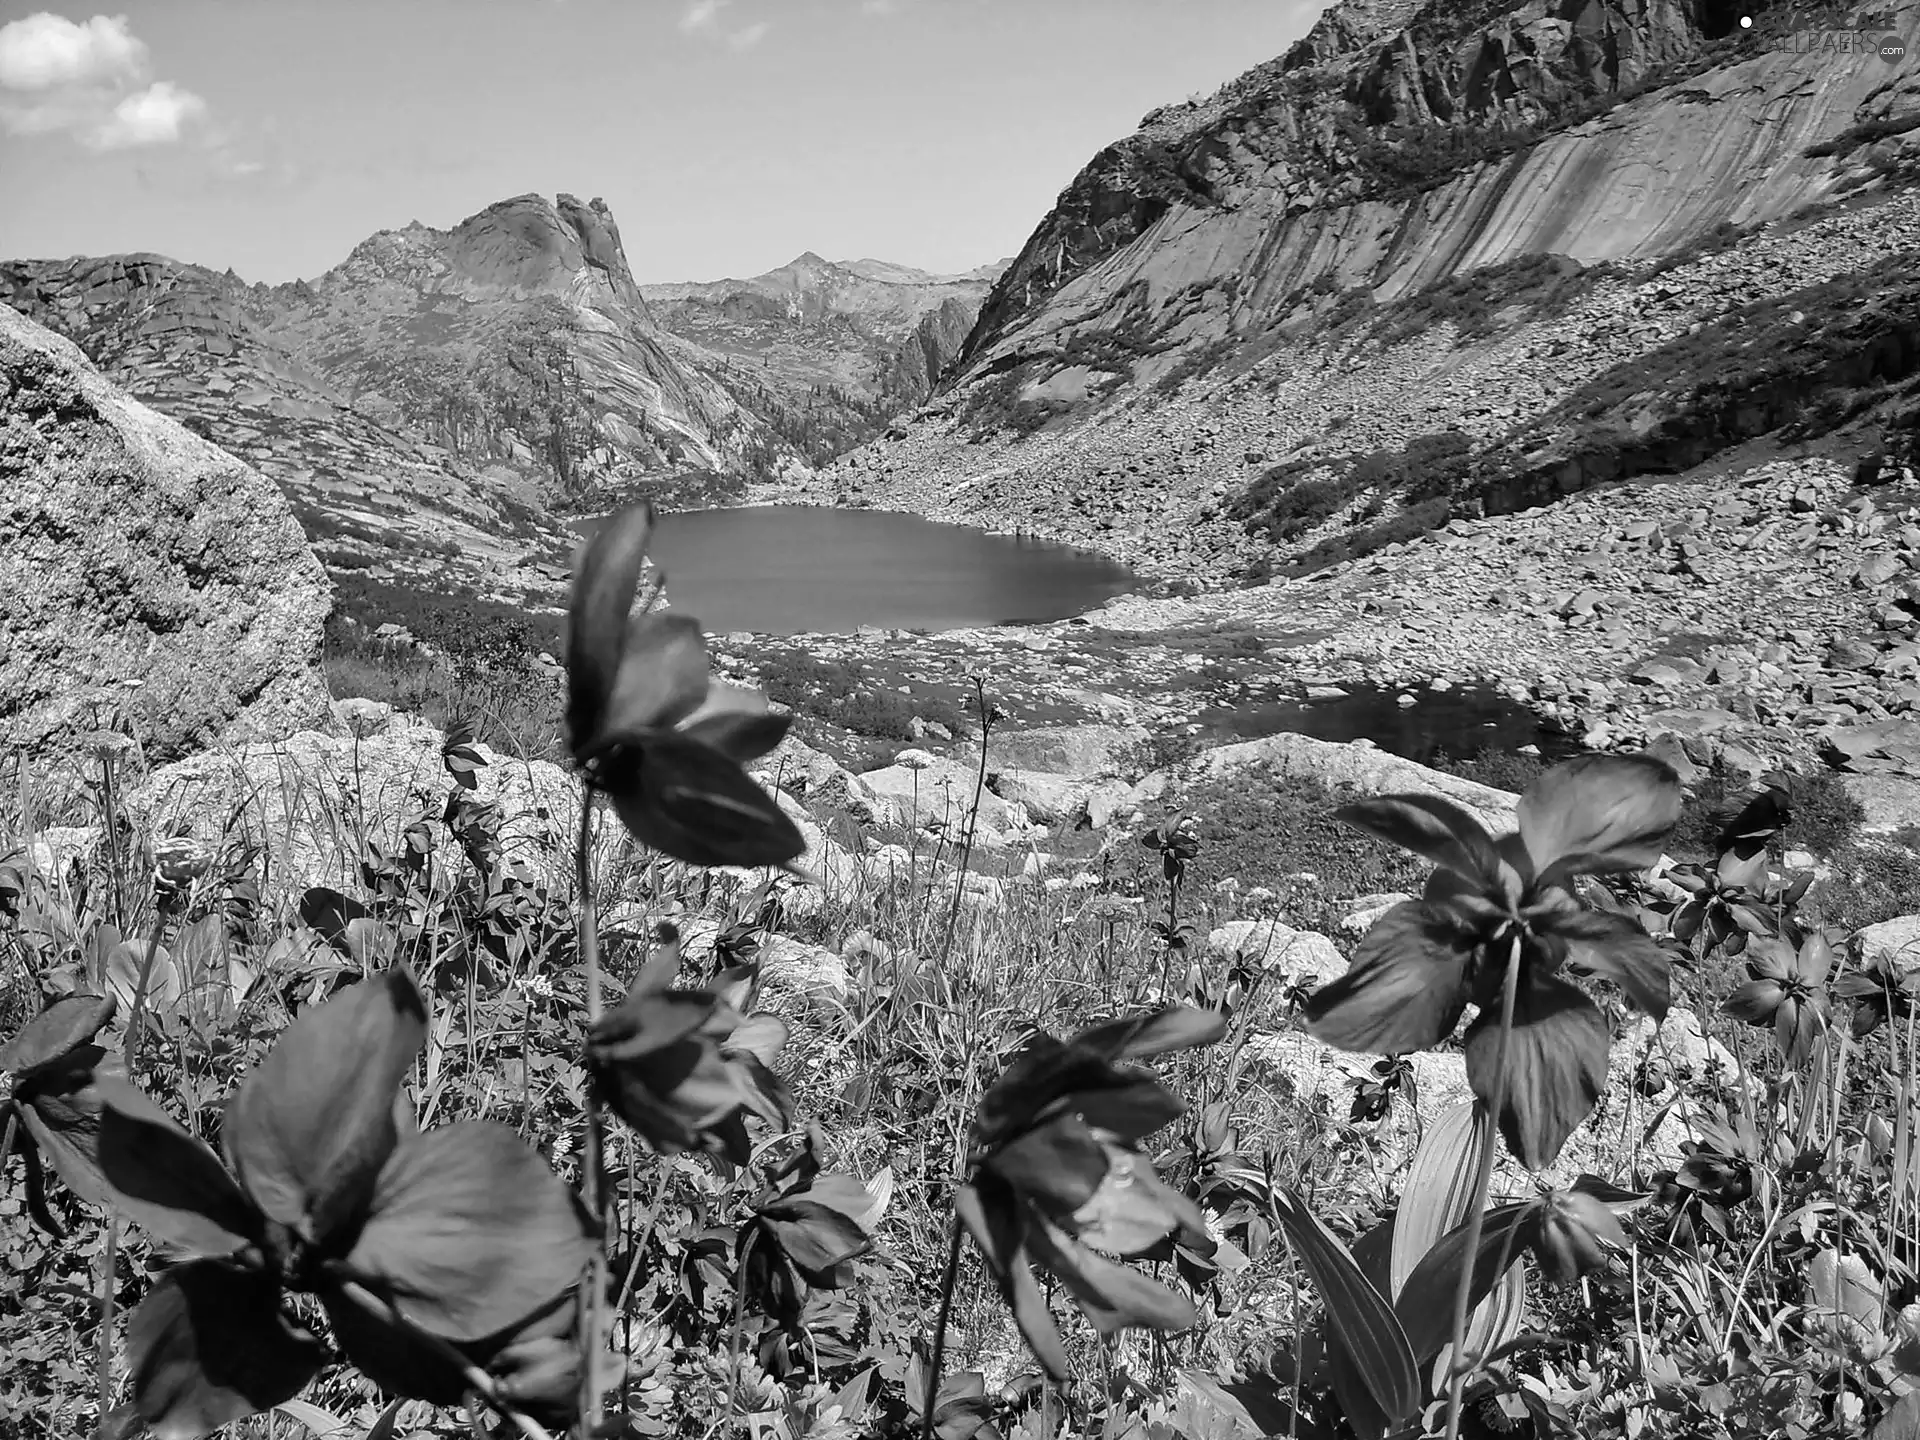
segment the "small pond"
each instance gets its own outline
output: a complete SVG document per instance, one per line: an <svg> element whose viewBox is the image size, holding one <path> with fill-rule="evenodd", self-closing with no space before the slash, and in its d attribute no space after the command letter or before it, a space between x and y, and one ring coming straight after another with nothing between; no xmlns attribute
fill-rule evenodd
<svg viewBox="0 0 1920 1440"><path fill-rule="evenodd" d="M763 634L850 633L861 627L938 630L1059 620L1083 612L1135 587L1135 577L1125 566L1097 553L1024 537L1004 536L897 512L826 507L762 506L662 513L650 553L667 574L667 597L674 608L697 617L708 632L752 631Z"/></svg>
<svg viewBox="0 0 1920 1440"><path fill-rule="evenodd" d="M1440 692L1419 687L1406 690L1359 684L1342 687L1349 693L1334 699L1269 702L1204 710L1195 716L1203 743L1222 744L1292 731L1335 742L1367 738L1384 750L1425 765L1442 753L1456 760L1471 758L1485 749L1511 753L1531 744L1550 760L1581 752L1579 744L1563 732L1543 726L1533 711L1490 687L1459 685ZM1402 705L1400 694L1412 694L1415 704Z"/></svg>

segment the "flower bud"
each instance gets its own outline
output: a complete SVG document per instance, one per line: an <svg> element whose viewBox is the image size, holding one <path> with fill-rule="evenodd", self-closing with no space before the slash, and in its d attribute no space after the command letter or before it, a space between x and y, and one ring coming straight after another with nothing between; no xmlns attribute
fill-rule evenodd
<svg viewBox="0 0 1920 1440"><path fill-rule="evenodd" d="M1546 1277L1561 1284L1604 1266L1607 1258L1603 1243L1625 1248L1628 1240L1617 1216L1602 1200L1583 1192L1559 1190L1551 1192L1542 1200L1531 1245Z"/></svg>
<svg viewBox="0 0 1920 1440"><path fill-rule="evenodd" d="M181 836L155 842L154 851L155 877L162 886L172 889L182 888L206 876L212 868L213 854L209 846L189 837Z"/></svg>

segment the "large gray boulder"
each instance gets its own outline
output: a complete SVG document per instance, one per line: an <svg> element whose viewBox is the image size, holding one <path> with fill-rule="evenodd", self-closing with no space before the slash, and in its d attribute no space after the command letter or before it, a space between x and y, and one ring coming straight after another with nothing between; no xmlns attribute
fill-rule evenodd
<svg viewBox="0 0 1920 1440"><path fill-rule="evenodd" d="M1363 742L1338 743L1292 733L1284 733L1204 751L1195 763L1199 775L1214 779L1259 769L1281 776L1313 780L1329 786L1350 786L1359 793L1369 795L1406 793L1438 796L1455 802L1473 814L1495 834L1516 828L1517 795L1421 765Z"/></svg>
<svg viewBox="0 0 1920 1440"><path fill-rule="evenodd" d="M103 376L74 345L0 304L0 747L40 752L109 718L101 701L115 701L155 764L210 744L286 734L320 722L327 710L319 655L331 588L280 491L250 467L127 395Z"/></svg>

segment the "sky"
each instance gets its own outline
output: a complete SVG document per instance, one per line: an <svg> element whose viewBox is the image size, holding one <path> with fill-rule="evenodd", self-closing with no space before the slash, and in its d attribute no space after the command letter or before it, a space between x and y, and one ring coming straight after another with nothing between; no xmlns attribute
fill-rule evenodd
<svg viewBox="0 0 1920 1440"><path fill-rule="evenodd" d="M949 274L1015 254L1077 170L1156 106L1205 94L1304 35L1322 0L121 0L111 12L0 0L0 259L152 251L271 284L321 274L371 233L416 221L444 229L501 198L532 192L606 198L641 282L741 277L769 270L809 250L833 259L875 258Z"/></svg>

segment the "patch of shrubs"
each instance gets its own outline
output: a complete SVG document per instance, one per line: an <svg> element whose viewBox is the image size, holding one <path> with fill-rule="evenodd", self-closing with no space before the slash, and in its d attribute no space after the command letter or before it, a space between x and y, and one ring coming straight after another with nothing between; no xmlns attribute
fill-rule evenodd
<svg viewBox="0 0 1920 1440"><path fill-rule="evenodd" d="M911 723L915 716L928 723L940 724L957 734L965 721L959 705L931 696L905 697L881 684L859 666L838 659L823 659L797 648L768 651L755 657L759 686L774 703L861 736L905 743L915 739Z"/></svg>
<svg viewBox="0 0 1920 1440"><path fill-rule="evenodd" d="M1514 794L1521 794L1546 769L1546 762L1538 755L1491 748L1483 748L1470 756L1455 758L1444 751L1437 752L1429 763L1431 768Z"/></svg>
<svg viewBox="0 0 1920 1440"><path fill-rule="evenodd" d="M1883 139L1902 134L1920 127L1920 112L1902 115L1883 117L1859 123L1848 127L1829 139L1806 147L1802 153L1806 158L1845 157L1855 150Z"/></svg>
<svg viewBox="0 0 1920 1440"><path fill-rule="evenodd" d="M1432 867L1335 819L1335 810L1358 795L1311 779L1289 776L1265 766L1198 784L1183 795L1180 807L1197 815L1200 847L1187 879L1189 893L1202 894L1226 878L1290 895L1289 923L1335 935L1353 897L1395 891L1418 893ZM1151 855L1139 862L1142 879Z"/></svg>
<svg viewBox="0 0 1920 1440"><path fill-rule="evenodd" d="M1819 856L1835 856L1856 843L1865 814L1859 802L1847 791L1838 772L1821 770L1788 777L1790 819L1774 846L1776 854L1789 849L1802 849ZM1676 859L1702 860L1715 855L1717 835L1725 818L1739 809L1754 792L1753 781L1717 762L1693 779L1682 817L1669 845Z"/></svg>
<svg viewBox="0 0 1920 1440"><path fill-rule="evenodd" d="M385 623L399 624L422 642L450 653L474 652L500 657L516 649L522 661L543 650L558 657L564 649L562 616L483 597L471 589L454 583L433 591L350 573L335 575L335 614L372 630Z"/></svg>

